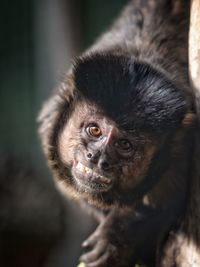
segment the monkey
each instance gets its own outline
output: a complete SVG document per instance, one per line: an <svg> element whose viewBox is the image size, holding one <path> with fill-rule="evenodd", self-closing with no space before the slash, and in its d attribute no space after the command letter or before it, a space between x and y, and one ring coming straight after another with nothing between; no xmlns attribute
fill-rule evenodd
<svg viewBox="0 0 200 267"><path fill-rule="evenodd" d="M178 230L185 215L190 195L189 191L197 127L197 119L194 95L189 85L188 65L189 0L131 0L108 31L102 34L92 46L76 59L66 74L59 87L45 103L39 116L39 133L44 151L59 187L67 196L81 203L87 209L91 210L99 223L95 231L82 244L84 251L79 259L89 267L132 266L139 262L148 266L162 266L163 262L160 258L168 254L163 252L169 234ZM176 266L170 263L167 267Z"/></svg>

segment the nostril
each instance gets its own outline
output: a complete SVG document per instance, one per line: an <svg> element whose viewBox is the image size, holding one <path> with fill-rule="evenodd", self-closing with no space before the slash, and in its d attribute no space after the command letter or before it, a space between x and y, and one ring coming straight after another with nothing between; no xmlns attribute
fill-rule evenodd
<svg viewBox="0 0 200 267"><path fill-rule="evenodd" d="M101 168L104 170L108 170L110 166L108 162L104 161L105 162L101 162Z"/></svg>
<svg viewBox="0 0 200 267"><path fill-rule="evenodd" d="M88 154L87 152L87 158L90 159L91 159L93 155L91 155L93 154L89 152Z"/></svg>
<svg viewBox="0 0 200 267"><path fill-rule="evenodd" d="M96 164L97 164L99 157L99 153L95 152L95 153L92 151L88 151L86 154L86 159L90 162Z"/></svg>

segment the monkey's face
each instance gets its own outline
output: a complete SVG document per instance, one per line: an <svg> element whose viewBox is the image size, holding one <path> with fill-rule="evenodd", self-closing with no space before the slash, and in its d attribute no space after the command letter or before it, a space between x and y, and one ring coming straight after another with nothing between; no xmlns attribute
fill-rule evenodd
<svg viewBox="0 0 200 267"><path fill-rule="evenodd" d="M77 105L60 135L59 142L59 152L62 162L71 169L72 182L72 188L87 198L94 202L115 202L119 197L122 198L124 193L125 195L127 190L134 189L144 178L152 158L157 150L158 142L141 133L124 131L118 128L115 122L108 118L94 105L82 102ZM67 179L65 182L68 183Z"/></svg>

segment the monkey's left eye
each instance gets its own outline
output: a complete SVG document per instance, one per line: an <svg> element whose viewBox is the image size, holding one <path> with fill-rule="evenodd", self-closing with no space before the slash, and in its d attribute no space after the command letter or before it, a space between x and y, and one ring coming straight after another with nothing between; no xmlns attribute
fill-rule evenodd
<svg viewBox="0 0 200 267"><path fill-rule="evenodd" d="M94 126L88 126L86 129L87 132L90 136L98 138L99 137L102 135L101 129L96 125L92 125Z"/></svg>
<svg viewBox="0 0 200 267"><path fill-rule="evenodd" d="M116 147L121 150L128 151L126 152L132 151L132 147L133 149L132 145L129 140L125 139L120 139L122 140L118 140L115 144Z"/></svg>

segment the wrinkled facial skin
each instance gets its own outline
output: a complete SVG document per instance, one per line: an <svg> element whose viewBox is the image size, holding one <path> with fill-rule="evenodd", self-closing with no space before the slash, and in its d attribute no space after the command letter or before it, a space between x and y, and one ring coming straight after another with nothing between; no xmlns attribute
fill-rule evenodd
<svg viewBox="0 0 200 267"><path fill-rule="evenodd" d="M152 158L155 153L157 145L145 135L134 133L130 133L119 129L112 120L109 120L105 115L98 111L97 107L82 104L79 104L77 109L75 109L60 135L59 142L59 151L62 162L71 168L71 172L73 179L74 186L84 195L84 193L90 194L101 201L103 196L109 195L112 190L112 201L115 201L114 197L115 193L128 189L133 188L144 178Z"/></svg>

